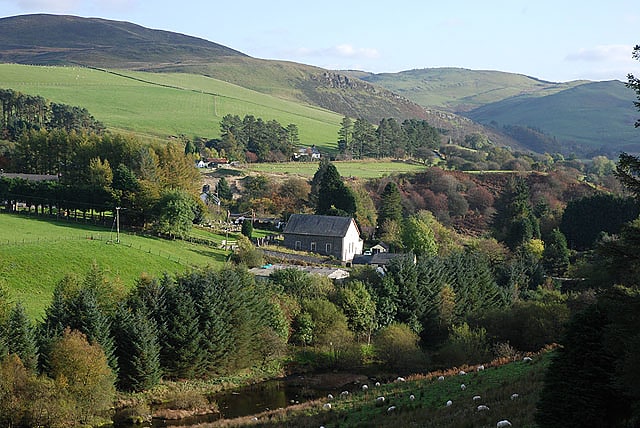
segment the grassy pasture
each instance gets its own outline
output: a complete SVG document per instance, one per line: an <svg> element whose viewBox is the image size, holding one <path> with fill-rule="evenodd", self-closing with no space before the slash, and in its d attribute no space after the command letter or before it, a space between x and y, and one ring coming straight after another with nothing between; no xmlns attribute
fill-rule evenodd
<svg viewBox="0 0 640 428"><path fill-rule="evenodd" d="M321 399L255 415L258 419L257 425L267 427L284 426L307 427L327 426L354 427L381 427L418 426L428 428L459 427L480 428L496 426L497 421L507 419L516 427L535 427L534 415L545 372L551 357L550 351L534 357L531 363L517 361L505 363L499 362L477 373L474 367L466 368L468 375L459 376L456 369L424 375L419 374L407 376L406 382L383 383L379 388L368 383L369 389L364 392L356 390L345 397L341 396L339 391L331 391L336 399ZM228 427L243 426L256 423L251 421L253 416L234 419L222 420L212 426ZM376 405L376 397L386 397L383 405ZM478 411L478 405L486 405L490 410ZM436 379L441 373L445 376L444 382ZM332 407L328 410L322 407L329 401ZM475 395L481 396L480 400L472 400ZM452 401L452 406L445 406L448 400ZM513 393L519 394L517 398L511 399ZM396 408L392 411L387 410L392 406ZM464 382L466 389L460 389ZM409 399L414 394L414 400Z"/></svg>
<svg viewBox="0 0 640 428"><path fill-rule="evenodd" d="M370 161L338 161L332 162L336 167L341 176L346 177L369 178L378 178L387 175L417 172L422 172L426 170L426 166L418 164L387 160L381 161L368 160ZM290 162L288 163L281 163L249 164L246 169L255 172L281 174L294 174L308 177L312 177L318 169L318 162Z"/></svg>
<svg viewBox="0 0 640 428"><path fill-rule="evenodd" d="M84 107L110 129L152 139L163 139L170 135L180 134L212 138L219 137L219 121L227 114L236 114L242 117L249 114L268 120L275 119L284 126L293 123L298 126L301 145L315 144L325 150L335 150L338 131L342 117L333 112L284 100L204 76L180 73L156 73L125 71L110 72L80 67L33 66L10 64L0 64L1 87L13 89L31 95L39 95L51 101Z"/></svg>
<svg viewBox="0 0 640 428"><path fill-rule="evenodd" d="M0 282L8 288L13 301L22 301L33 320L41 317L49 303L54 287L68 272L83 277L94 261L102 268L108 278L119 279L126 287L132 287L143 272L157 277L165 272L172 274L185 271L194 266L221 265L226 260L227 252L220 249L179 241L171 241L145 236L132 235L120 232L120 244L112 243L117 237L110 229L67 222L54 222L18 215L0 214ZM207 237L219 242L222 238L211 235Z"/></svg>

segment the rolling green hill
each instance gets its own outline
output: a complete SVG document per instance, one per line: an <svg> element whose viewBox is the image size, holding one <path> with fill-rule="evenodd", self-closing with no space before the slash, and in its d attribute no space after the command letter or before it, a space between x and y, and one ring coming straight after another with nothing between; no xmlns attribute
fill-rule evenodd
<svg viewBox="0 0 640 428"><path fill-rule="evenodd" d="M301 144L315 144L326 149L334 149L341 116L335 113L316 107L308 106L274 97L201 75L178 73L149 73L129 71L108 72L84 67L32 66L9 64L0 64L3 86L32 95L39 95L56 102L85 107L110 129L160 139L179 134L212 138L219 136L219 123L224 114L251 115L267 120L276 119L284 126L292 122L299 125Z"/></svg>
<svg viewBox="0 0 640 428"><path fill-rule="evenodd" d="M95 261L109 279L118 279L127 288L132 287L143 272L156 277L166 272L171 274L184 271L194 266L219 265L226 261L227 252L219 249L180 241L171 241L121 233L119 244L114 243L116 236L110 229L67 222L54 222L14 215L0 214L0 283L6 286L13 301L21 301L33 319L44 315L44 309L49 305L54 287L66 274L74 274L82 278Z"/></svg>
<svg viewBox="0 0 640 428"><path fill-rule="evenodd" d="M468 116L474 120L483 123L496 122L500 125L518 125L535 127L547 134L556 137L565 148L592 155L605 154L616 158L619 151L640 152L640 132L633 126L639 114L633 105L634 93L619 81L608 81L587 83L544 96L535 97L523 95L492 103L468 112Z"/></svg>
<svg viewBox="0 0 640 428"><path fill-rule="evenodd" d="M410 118L425 118L425 110L416 104L389 91L362 81L316 67L281 61L269 61L252 58L234 50L202 39L164 31L147 29L131 23L67 16L35 14L0 19L0 62L43 65L80 65L111 69L124 69L144 71L190 73L211 77L263 93L280 97L299 103L316 106L345 115L364 118L376 122L385 117Z"/></svg>
<svg viewBox="0 0 640 428"><path fill-rule="evenodd" d="M462 113L489 104L520 95L539 96L544 96L583 84L584 80L564 83L548 82L524 75L497 71L473 70L458 68L427 68L393 73L371 74L358 74L360 79L377 84L404 96L425 107L440 108L448 111Z"/></svg>
<svg viewBox="0 0 640 428"><path fill-rule="evenodd" d="M485 125L492 124L499 133L503 126L516 125L537 128L558 141L565 153L573 152L583 156L606 154L615 158L620 150L640 152L640 135L633 126L637 113L633 103L635 94L620 81L599 82L577 81L558 83L544 81L523 75L496 71L480 71L455 68L435 68L383 74L355 73L360 79L385 87L406 97L428 108L435 108L458 113Z"/></svg>
<svg viewBox="0 0 640 428"><path fill-rule="evenodd" d="M426 119L432 126L448 131L448 137L461 142L469 134L483 133L496 144L522 148L522 144L506 134L502 126L518 125L535 127L558 141L561 152L586 155L597 153L616 154L619 150L638 151L638 142L628 118L636 115L633 91L625 90L621 82L603 82L593 87L594 82L580 81L554 83L519 74L494 71L479 71L456 68L438 68L379 74L356 71L334 71L292 62L256 59L234 50L196 37L145 28L131 23L57 15L26 15L0 19L0 63L67 65L66 74L52 68L41 74L2 68L3 84L12 89L43 96L55 101L84 107L110 128L160 138L177 134L217 137L219 119L226 114L252 115L298 125L303 145L313 144L333 150L341 117L364 118L375 124L384 117ZM121 71L103 79L88 75L87 67Z"/></svg>

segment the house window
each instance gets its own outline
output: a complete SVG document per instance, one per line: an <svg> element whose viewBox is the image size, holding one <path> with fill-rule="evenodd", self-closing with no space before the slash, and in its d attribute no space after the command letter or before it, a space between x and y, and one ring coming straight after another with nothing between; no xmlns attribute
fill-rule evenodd
<svg viewBox="0 0 640 428"><path fill-rule="evenodd" d="M329 254L331 253L332 248L331 243L327 243L326 246L326 253Z"/></svg>
<svg viewBox="0 0 640 428"><path fill-rule="evenodd" d="M301 241L295 241L294 249L297 250L301 250Z"/></svg>
<svg viewBox="0 0 640 428"><path fill-rule="evenodd" d="M316 250L316 242L311 242L310 246L310 250L313 252L317 251Z"/></svg>

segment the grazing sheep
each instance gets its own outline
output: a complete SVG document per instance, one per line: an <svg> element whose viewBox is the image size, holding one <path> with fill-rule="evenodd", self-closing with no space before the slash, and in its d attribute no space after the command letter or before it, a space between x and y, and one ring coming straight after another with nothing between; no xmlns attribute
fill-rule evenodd
<svg viewBox="0 0 640 428"><path fill-rule="evenodd" d="M446 406L449 407L453 404L452 400L448 400L446 403Z"/></svg>
<svg viewBox="0 0 640 428"><path fill-rule="evenodd" d="M415 397L412 393L409 397L410 400L413 401L415 400Z"/></svg>
<svg viewBox="0 0 640 428"><path fill-rule="evenodd" d="M474 402L475 401L480 400L481 398L481 396L479 395L477 395L472 398Z"/></svg>
<svg viewBox="0 0 640 428"><path fill-rule="evenodd" d="M390 406L387 410L387 412L392 412L396 410L396 406Z"/></svg>
<svg viewBox="0 0 640 428"><path fill-rule="evenodd" d="M385 398L384 396L380 396L376 398L376 403L380 403L380 404L385 402Z"/></svg>
<svg viewBox="0 0 640 428"><path fill-rule="evenodd" d="M460 370L459 373L459 375L464 375L468 374L463 370Z"/></svg>
<svg viewBox="0 0 640 428"><path fill-rule="evenodd" d="M253 417L252 420L253 421L258 421L258 418L257 417Z"/></svg>
<svg viewBox="0 0 640 428"><path fill-rule="evenodd" d="M523 362L531 362L532 360L532 358L527 356L526 355L523 359Z"/></svg>
<svg viewBox="0 0 640 428"><path fill-rule="evenodd" d="M342 391L340 395L343 397L345 397L349 395L349 391L345 391L347 390L343 391Z"/></svg>
<svg viewBox="0 0 640 428"><path fill-rule="evenodd" d="M507 420L501 420L496 424L496 428L503 428L510 427L513 425Z"/></svg>
<svg viewBox="0 0 640 428"><path fill-rule="evenodd" d="M333 400L334 398L334 396L333 395L329 393L327 397L329 400Z"/></svg>
<svg viewBox="0 0 640 428"><path fill-rule="evenodd" d="M462 391L466 390L466 386L465 384L461 384L460 386L461 390L464 390Z"/></svg>
<svg viewBox="0 0 640 428"><path fill-rule="evenodd" d="M441 375L441 376L438 377L438 381L444 381L445 377Z"/></svg>
<svg viewBox="0 0 640 428"><path fill-rule="evenodd" d="M483 371L485 369L484 365L479 365L476 369L479 373L479 371Z"/></svg>
<svg viewBox="0 0 640 428"><path fill-rule="evenodd" d="M375 387L380 387L381 383L380 385L380 382L376 382L375 385Z"/></svg>
<svg viewBox="0 0 640 428"><path fill-rule="evenodd" d="M368 390L368 386L369 385L365 384L363 385L362 386L362 391L365 392Z"/></svg>
<svg viewBox="0 0 640 428"><path fill-rule="evenodd" d="M478 406L477 407L477 411L484 411L489 410L489 407L485 405L480 405Z"/></svg>
<svg viewBox="0 0 640 428"><path fill-rule="evenodd" d="M403 377L399 377L395 380L398 382L406 382L405 378Z"/></svg>
<svg viewBox="0 0 640 428"><path fill-rule="evenodd" d="M512 399L510 400L514 400L518 398L519 396L519 394L517 393L513 393L515 394L512 394L510 398Z"/></svg>
<svg viewBox="0 0 640 428"><path fill-rule="evenodd" d="M323 405L323 409L326 410L331 410L331 403L326 403Z"/></svg>

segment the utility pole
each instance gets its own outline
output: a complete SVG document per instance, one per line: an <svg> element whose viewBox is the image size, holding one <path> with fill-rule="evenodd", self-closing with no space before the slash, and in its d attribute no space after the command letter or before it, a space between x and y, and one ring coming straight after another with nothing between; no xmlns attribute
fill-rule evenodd
<svg viewBox="0 0 640 428"><path fill-rule="evenodd" d="M117 232L116 243L120 243L119 235L120 231L120 224L119 217L120 207L116 207L116 230Z"/></svg>

